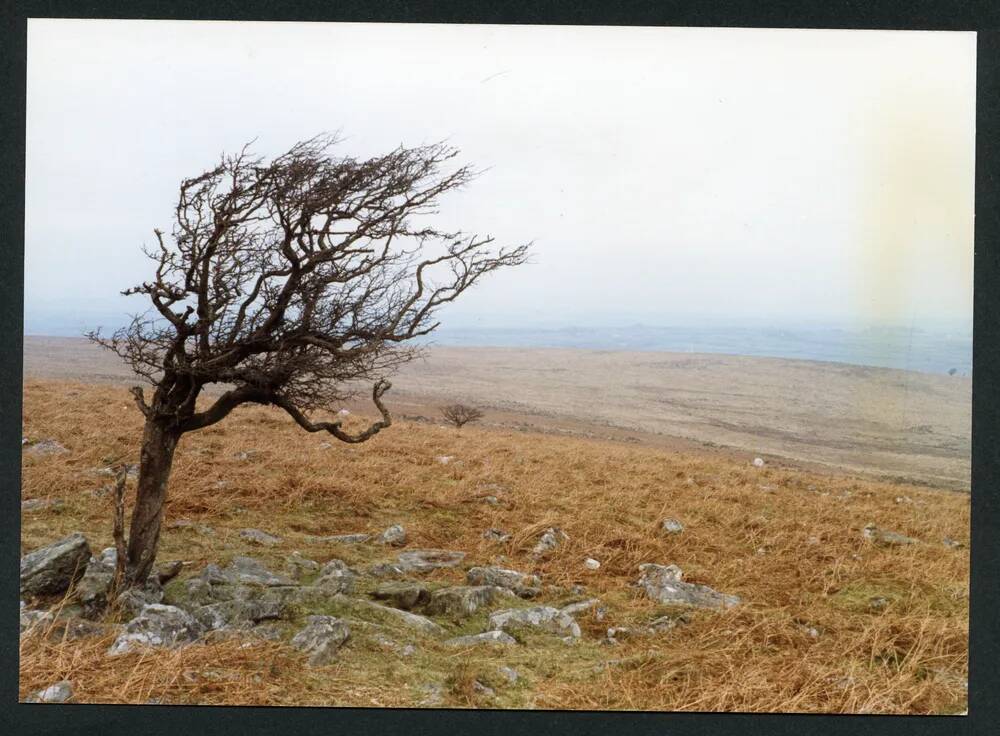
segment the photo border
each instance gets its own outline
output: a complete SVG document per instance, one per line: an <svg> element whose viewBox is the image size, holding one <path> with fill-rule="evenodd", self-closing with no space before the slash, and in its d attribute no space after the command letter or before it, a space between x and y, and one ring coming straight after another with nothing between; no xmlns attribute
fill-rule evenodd
<svg viewBox="0 0 1000 736"><path fill-rule="evenodd" d="M0 733L139 734L212 733L216 736L263 732L306 734L335 732L400 734L477 732L478 736L528 731L534 734L593 734L620 731L636 734L987 734L1000 722L1000 646L1000 495L995 490L1000 484L1000 359L1000 246L1000 31L1000 4L985 2L870 2L861 4L806 1L796 3L702 2L698 3L602 2L499 3L482 1L420 3L414 2L268 2L264 0L181 2L102 0L83 3L55 0L48 2L18 2L6 11L0 37L0 70L6 102L0 114L0 172L0 331L5 341L0 357L0 482L6 491L0 501L0 558L8 568L20 557L20 446L22 391L26 49L26 18L84 18L376 22L863 29L977 31L977 94L972 453L971 614L968 717L928 716L628 712L215 706L37 705L18 703L18 640L13 611L16 586L12 576L0 576L0 594L6 614L0 617L0 650L6 665L0 674Z"/></svg>

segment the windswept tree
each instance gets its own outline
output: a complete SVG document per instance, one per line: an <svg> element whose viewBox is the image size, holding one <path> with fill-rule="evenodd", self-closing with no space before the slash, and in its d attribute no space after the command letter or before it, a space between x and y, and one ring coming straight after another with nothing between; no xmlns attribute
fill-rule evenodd
<svg viewBox="0 0 1000 736"><path fill-rule="evenodd" d="M141 385L130 389L145 420L135 502L129 526L124 585L138 585L146 581L156 556L172 461L181 436L217 423L243 403L277 406L307 432L325 432L346 443L364 442L391 425L391 416L383 401L389 372L418 354L410 341L437 328L435 313L494 270L525 263L528 245L493 249L492 238L436 229L427 222L441 195L466 185L474 175L470 167L449 167L458 151L443 144L404 148L365 161L333 154L338 141L325 136L299 143L271 161L251 155L246 147L237 155L223 155L216 167L181 183L171 233L155 230L156 244L145 251L156 266L152 278L122 293L147 296L152 308L109 337L90 332L89 338L116 353L154 389L148 400ZM372 382L372 401L382 417L358 433L348 432L339 421L314 421L311 414L340 404L356 381ZM207 404L197 402L206 386L221 383L225 389Z"/></svg>
<svg viewBox="0 0 1000 736"><path fill-rule="evenodd" d="M441 411L444 418L458 429L461 429L465 424L479 420L484 416L483 412L479 409L475 407L459 403L454 403L441 408Z"/></svg>

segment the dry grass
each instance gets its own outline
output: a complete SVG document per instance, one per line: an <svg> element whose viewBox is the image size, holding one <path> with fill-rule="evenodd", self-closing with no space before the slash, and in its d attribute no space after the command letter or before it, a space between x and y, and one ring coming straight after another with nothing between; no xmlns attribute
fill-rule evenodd
<svg viewBox="0 0 1000 736"><path fill-rule="evenodd" d="M433 425L400 423L364 445L323 447L324 437L300 432L281 412L255 407L240 410L218 426L183 438L175 462L166 523L183 518L215 528L212 536L191 527L165 530L160 558L188 560L184 575L197 573L203 564L250 552L278 566L293 549L320 561L336 557L357 563L384 552L373 547L314 546L304 536L380 530L393 523L405 524L412 546L465 550L469 564L497 562L541 574L548 585L582 584L609 607L605 621L582 615L583 640L574 647L541 639L506 651L459 651L423 640L412 658L398 658L359 634L330 668L308 669L299 654L284 644L223 642L107 659L108 640L53 641L38 631L21 643L21 697L63 678L72 679L78 702L160 702L218 704L304 704L412 706L422 703L428 683L441 686L444 706L777 712L948 713L966 708L969 551L944 548L944 536L969 543L969 496L780 467L755 468L742 461L603 442L466 427L461 433ZM24 458L23 498L61 498L63 508L23 514L21 547L26 551L74 530L84 531L95 550L111 544L111 498L92 493L110 480L90 471L119 460L136 461L141 418L121 388L32 380L25 385L24 432L31 439L54 438L71 450L70 454ZM697 612L670 633L609 646L598 643L605 628L641 623L665 611L633 587L642 562L676 563L689 580L742 596L745 605L723 613ZM862 540L861 530L868 521L924 540L911 548L879 549ZM539 531L556 524L571 538L548 558L536 563L529 554ZM250 548L237 532L253 526L286 538L278 548ZM678 536L661 536L657 523L667 515L682 520L687 529ZM486 527L504 528L513 538L500 546L482 538ZM522 676L514 685L496 674L505 663ZM498 692L492 701L472 687L476 679ZM872 596L886 597L889 606L874 612L866 605ZM458 582L462 571L443 571L434 577ZM598 572L583 568L586 556L602 561ZM486 494L500 498L498 507L482 502ZM565 599L550 593L542 602L557 604Z"/></svg>

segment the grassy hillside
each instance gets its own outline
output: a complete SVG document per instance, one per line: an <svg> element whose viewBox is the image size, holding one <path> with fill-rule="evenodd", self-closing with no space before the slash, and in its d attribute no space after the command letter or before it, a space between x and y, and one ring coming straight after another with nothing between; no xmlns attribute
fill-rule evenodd
<svg viewBox="0 0 1000 736"><path fill-rule="evenodd" d="M573 599L568 589L578 583L607 607L603 621L591 612L577 618L585 634L576 645L541 639L508 649L453 650L431 639L415 639L412 657L387 652L362 631L352 637L333 666L311 669L287 643L226 641L108 659L109 636L62 643L31 635L21 643L21 696L64 678L74 681L76 702L148 702L220 704L415 706L437 688L444 706L667 710L947 713L966 709L969 550L945 548L945 536L968 544L969 496L841 476L813 474L769 463L760 469L734 457L677 453L625 444L467 427L460 432L432 424L399 422L366 444L351 447L300 431L282 412L253 406L239 410L222 423L182 439L175 462L160 559L186 561L182 578L243 553L258 557L279 571L292 551L321 562L337 557L355 565L392 556L378 545L315 544L309 536L381 530L396 522L406 527L410 546L463 550L467 565L493 563L540 575L547 587L539 602L555 605ZM24 433L30 440L56 439L71 452L39 457L24 455L22 498L60 498L62 506L22 514L22 551L27 551L75 530L85 532L94 550L111 545L111 496L98 492L110 479L93 471L117 461L137 461L141 417L122 388L30 379L25 386ZM687 580L740 596L745 603L725 612L694 611L687 622L661 635L601 643L608 627L641 624L664 612L634 585L644 562L679 565ZM879 548L862 538L862 528L871 522L923 541L908 548ZM570 539L539 562L529 554L540 533L549 526L562 527ZM249 526L282 536L276 547L253 546L237 534ZM658 525L667 516L683 521L684 533L664 536ZM461 582L461 569L433 572L430 580ZM512 534L507 542L490 542L482 534L491 526ZM518 670L515 684L498 674L502 665ZM496 691L492 697L474 688L477 679ZM473 625L441 622L459 634ZM597 571L583 567L588 556L602 563ZM875 610L868 603L878 596L888 603Z"/></svg>

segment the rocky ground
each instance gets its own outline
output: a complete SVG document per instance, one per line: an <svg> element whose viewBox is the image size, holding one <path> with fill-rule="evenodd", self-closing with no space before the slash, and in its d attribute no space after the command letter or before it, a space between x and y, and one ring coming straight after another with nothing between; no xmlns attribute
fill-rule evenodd
<svg viewBox="0 0 1000 736"><path fill-rule="evenodd" d="M111 544L111 466L138 456L139 418L123 391L79 384L32 382L26 386L22 506L21 699L49 702L84 702L913 713L959 713L967 706L968 496L794 469L773 458L685 454L629 445L479 428L450 429L402 420L370 443L352 448L304 435L267 408L239 410L226 423L185 438L176 457L157 570L145 587L108 601L116 556Z"/></svg>

